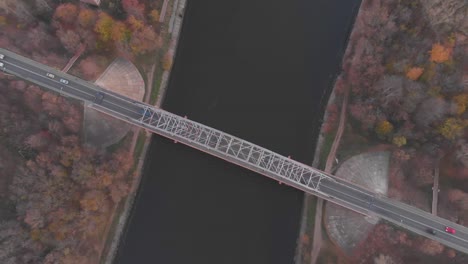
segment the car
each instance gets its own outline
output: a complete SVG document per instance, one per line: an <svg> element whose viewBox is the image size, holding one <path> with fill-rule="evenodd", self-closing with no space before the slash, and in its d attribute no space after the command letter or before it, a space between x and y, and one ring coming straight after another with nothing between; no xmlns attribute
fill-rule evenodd
<svg viewBox="0 0 468 264"><path fill-rule="evenodd" d="M456 233L456 230L454 228L450 227L445 227L445 230L447 233L454 234Z"/></svg>
<svg viewBox="0 0 468 264"><path fill-rule="evenodd" d="M0 59L4 59L5 56L2 54L0 54Z"/></svg>
<svg viewBox="0 0 468 264"><path fill-rule="evenodd" d="M4 63L0 62L0 67L4 67Z"/></svg>
<svg viewBox="0 0 468 264"><path fill-rule="evenodd" d="M104 93L100 92L98 92L95 94L94 103L101 104L103 101L104 97Z"/></svg>
<svg viewBox="0 0 468 264"><path fill-rule="evenodd" d="M433 229L429 228L428 230L427 228L427 232L433 235L436 235L436 231Z"/></svg>
<svg viewBox="0 0 468 264"><path fill-rule="evenodd" d="M60 79L61 84L62 83L67 84L70 82L68 80L64 79Z"/></svg>
<svg viewBox="0 0 468 264"><path fill-rule="evenodd" d="M50 73L46 73L46 76L50 78L55 78L55 75Z"/></svg>

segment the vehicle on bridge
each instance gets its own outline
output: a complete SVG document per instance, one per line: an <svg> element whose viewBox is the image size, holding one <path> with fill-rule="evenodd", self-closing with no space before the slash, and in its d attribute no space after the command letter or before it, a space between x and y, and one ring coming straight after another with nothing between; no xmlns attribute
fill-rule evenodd
<svg viewBox="0 0 468 264"><path fill-rule="evenodd" d="M454 234L456 233L456 230L454 228L450 227L445 227L445 230L447 233Z"/></svg>
<svg viewBox="0 0 468 264"><path fill-rule="evenodd" d="M68 84L70 82L68 80L64 79L60 79L60 82L64 84Z"/></svg>
<svg viewBox="0 0 468 264"><path fill-rule="evenodd" d="M104 97L104 93L100 92L97 92L94 99L94 103L101 104L103 101Z"/></svg>
<svg viewBox="0 0 468 264"><path fill-rule="evenodd" d="M436 235L436 231L433 229L429 228L428 230L427 228L427 231L429 234Z"/></svg>
<svg viewBox="0 0 468 264"><path fill-rule="evenodd" d="M0 59L4 59L4 55L2 54L0 54Z"/></svg>
<svg viewBox="0 0 468 264"><path fill-rule="evenodd" d="M0 62L0 67L4 67L4 63Z"/></svg>
<svg viewBox="0 0 468 264"><path fill-rule="evenodd" d="M55 75L50 73L46 73L46 76L50 78L54 78L55 76Z"/></svg>

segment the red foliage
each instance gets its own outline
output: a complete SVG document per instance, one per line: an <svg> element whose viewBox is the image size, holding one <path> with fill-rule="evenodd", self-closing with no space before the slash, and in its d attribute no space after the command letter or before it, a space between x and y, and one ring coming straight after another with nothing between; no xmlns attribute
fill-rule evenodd
<svg viewBox="0 0 468 264"><path fill-rule="evenodd" d="M145 18L143 17L144 5L139 3L139 0L122 0L122 4L123 8L128 15L132 15L136 18L141 19Z"/></svg>
<svg viewBox="0 0 468 264"><path fill-rule="evenodd" d="M78 9L74 4L70 3L64 3L66 4L62 4L57 7L54 14L54 18L59 20L60 21L65 22L70 24L75 22L76 19L78 14Z"/></svg>

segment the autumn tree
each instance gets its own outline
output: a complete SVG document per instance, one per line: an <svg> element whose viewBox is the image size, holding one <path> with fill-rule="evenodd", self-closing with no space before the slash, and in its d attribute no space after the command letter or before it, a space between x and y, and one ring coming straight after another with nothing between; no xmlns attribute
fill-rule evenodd
<svg viewBox="0 0 468 264"><path fill-rule="evenodd" d="M62 22L69 23L69 24L74 23L76 19L78 14L78 10L77 6L71 3L66 3L59 5L56 9L54 14L54 18L55 18Z"/></svg>
<svg viewBox="0 0 468 264"><path fill-rule="evenodd" d="M136 17L137 18L143 19L143 17L144 5L139 3L139 0L122 0L122 6L125 11L128 15L132 15Z"/></svg>
<svg viewBox="0 0 468 264"><path fill-rule="evenodd" d="M461 135L461 134L465 128L468 124L468 121L460 119L461 118L447 118L442 124L438 126L437 131L443 136L447 139L452 140Z"/></svg>
<svg viewBox="0 0 468 264"><path fill-rule="evenodd" d="M375 131L379 137L384 137L390 134L393 130L393 126L389 121L385 120L378 122L377 127L376 125Z"/></svg>
<svg viewBox="0 0 468 264"><path fill-rule="evenodd" d="M116 22L115 22L111 30L111 37L113 41L120 42L124 42L128 41L130 36L130 32L127 28L127 26L122 22L118 21Z"/></svg>
<svg viewBox="0 0 468 264"><path fill-rule="evenodd" d="M149 14L149 16L153 22L154 23L159 22L160 16L159 11L155 9L153 9Z"/></svg>
<svg viewBox="0 0 468 264"><path fill-rule="evenodd" d="M92 26L96 21L96 15L95 11L89 9L83 8L82 8L78 16L78 22L80 26L84 28L88 28Z"/></svg>
<svg viewBox="0 0 468 264"><path fill-rule="evenodd" d="M444 246L438 242L434 240L425 238L422 238L422 242L418 244L417 244L420 251L431 256L434 256L439 254L443 252L444 248Z"/></svg>
<svg viewBox="0 0 468 264"><path fill-rule="evenodd" d="M456 114L460 115L464 113L466 110L466 109L468 102L468 94L466 93L462 94L460 94L453 97L452 99L456 106Z"/></svg>
<svg viewBox="0 0 468 264"><path fill-rule="evenodd" d="M98 17L99 17L94 29L97 34L98 32L100 40L106 42L112 39L112 29L115 23L113 19L107 14L103 12L100 12Z"/></svg>
<svg viewBox="0 0 468 264"><path fill-rule="evenodd" d="M405 145L406 145L407 141L405 137L403 136L395 136L394 138L393 136L392 143L395 145L399 147L401 147Z"/></svg>
<svg viewBox="0 0 468 264"><path fill-rule="evenodd" d="M71 30L67 30L63 28L61 28L56 32L58 39L59 37L60 41L65 49L71 53L75 53L81 44L81 40L80 37L75 31Z"/></svg>
<svg viewBox="0 0 468 264"><path fill-rule="evenodd" d="M440 44L441 43L437 43L433 45L431 50L430 53L430 60L437 63L442 63L447 61L451 58L452 52L452 48L450 47L446 47Z"/></svg>
<svg viewBox="0 0 468 264"><path fill-rule="evenodd" d="M159 36L155 33L153 29L147 26L146 26L141 29L141 30L134 32L133 33L131 37L130 44L131 51L136 55L141 55L155 50L159 47L160 43Z"/></svg>
<svg viewBox="0 0 468 264"><path fill-rule="evenodd" d="M418 79L423 73L424 72L424 68L418 67L413 67L409 69L406 74L407 78L414 81Z"/></svg>

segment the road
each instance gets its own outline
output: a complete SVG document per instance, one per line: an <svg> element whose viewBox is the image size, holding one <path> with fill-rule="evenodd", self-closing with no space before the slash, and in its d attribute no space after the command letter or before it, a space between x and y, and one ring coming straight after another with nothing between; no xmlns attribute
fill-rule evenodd
<svg viewBox="0 0 468 264"><path fill-rule="evenodd" d="M98 86L23 57L16 54L0 48L0 53L6 55L2 61L4 65L3 71L64 95L88 102L90 106L116 117L141 126L154 132L223 159L299 189L363 214L378 216L409 230L440 242L448 246L468 254L468 228L462 226L441 218L419 209L387 198L318 170L291 160L251 143L208 127L201 124L172 114L160 109L152 109L155 118L164 123L164 130L140 121L144 111L148 106L142 103L106 90L100 91L105 94L104 99L100 104L93 103L96 93L101 90ZM184 139L184 133L188 134L188 127L198 128L199 133L187 135ZM444 231L446 226L451 226L457 230L457 234L449 234ZM211 129L208 137L203 138L202 132ZM436 230L438 234L434 235L428 233L429 228ZM312 175L323 175L323 178L312 180ZM60 82L60 78L70 81L66 85ZM47 73L55 74L54 78L46 77ZM269 153L271 158L260 156L265 153ZM292 170L293 166L300 166L298 170ZM239 146L231 143L242 142ZM244 151L250 150L248 157ZM223 135L216 140L218 133ZM254 148L259 150L252 154ZM231 139L227 146L227 138ZM203 140L204 144L199 144Z"/></svg>

